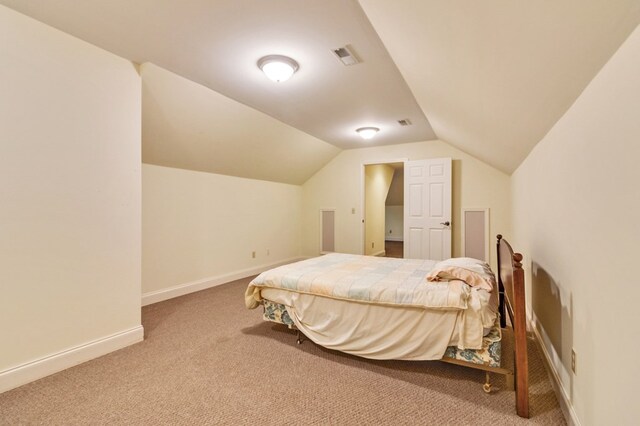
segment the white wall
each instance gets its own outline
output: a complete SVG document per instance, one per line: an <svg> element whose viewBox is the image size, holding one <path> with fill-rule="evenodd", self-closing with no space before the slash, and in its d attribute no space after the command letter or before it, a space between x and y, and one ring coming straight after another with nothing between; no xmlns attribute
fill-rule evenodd
<svg viewBox="0 0 640 426"><path fill-rule="evenodd" d="M536 325L579 421L585 425L617 424L638 424L631 396L636 394L640 373L638 331L640 288L634 267L638 262L640 231L640 80L640 28L637 28L554 127L536 147L512 176L514 247L525 255L529 298ZM577 353L577 374L571 373L571 348Z"/></svg>
<svg viewBox="0 0 640 426"><path fill-rule="evenodd" d="M393 177L394 169L390 166L386 164L365 165L365 255L382 255L385 249L385 202Z"/></svg>
<svg viewBox="0 0 640 426"><path fill-rule="evenodd" d="M24 382L23 371L33 379L27 363L45 358L82 345L124 333L136 340L142 339L140 312L140 232L141 165L140 161L141 83L136 68L129 62L8 9L0 5L0 216L0 391ZM52 370L45 365L38 374L43 375ZM65 361L60 359L54 368L64 368Z"/></svg>
<svg viewBox="0 0 640 426"><path fill-rule="evenodd" d="M404 236L403 231L404 233L403 223L404 225L404 206L391 206L387 205L385 208L385 240L394 241L403 241Z"/></svg>
<svg viewBox="0 0 640 426"><path fill-rule="evenodd" d="M509 176L442 141L421 142L343 151L303 185L303 255L317 255L319 250L318 212L320 208L336 208L336 251L348 253L363 253L363 209L362 182L363 164L391 162L406 158L410 160L449 157L453 158L453 256L461 256L461 209L465 207L491 207L490 235L501 233L508 237L510 233L510 212L509 208L510 190L510 181ZM496 256L492 251L492 259Z"/></svg>
<svg viewBox="0 0 640 426"><path fill-rule="evenodd" d="M145 303L159 300L252 274L274 264L300 257L300 228L302 190L300 186L143 164L142 271L143 292L148 299ZM182 292L174 287L187 285ZM254 250L257 257L251 257Z"/></svg>

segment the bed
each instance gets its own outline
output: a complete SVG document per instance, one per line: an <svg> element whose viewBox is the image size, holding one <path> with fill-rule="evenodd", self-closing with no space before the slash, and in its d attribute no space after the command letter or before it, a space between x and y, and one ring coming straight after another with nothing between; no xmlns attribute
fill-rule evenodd
<svg viewBox="0 0 640 426"><path fill-rule="evenodd" d="M262 306L264 320L283 324L298 331L298 344L305 337L324 347L371 359L422 360L438 360L486 371L483 391L491 392L490 373L504 374L516 393L516 412L523 417L528 417L528 383L524 289L524 274L519 253L514 253L508 242L498 235L497 242L498 268L497 281L486 263L464 258L442 261L385 258L334 253L286 265L264 272L250 282L245 295L245 305L251 309ZM503 353L503 331L507 326L507 316L513 335L513 353Z"/></svg>

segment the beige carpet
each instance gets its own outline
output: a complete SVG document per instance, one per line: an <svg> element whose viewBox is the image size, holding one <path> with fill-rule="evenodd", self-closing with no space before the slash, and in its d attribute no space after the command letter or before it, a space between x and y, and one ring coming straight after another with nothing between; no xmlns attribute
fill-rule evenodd
<svg viewBox="0 0 640 426"><path fill-rule="evenodd" d="M515 415L513 392L498 389L488 396L482 390L483 372L437 362L370 361L326 350L308 341L299 346L295 341L295 334L284 327L261 321L261 310L245 310L242 297L248 280L240 280L225 285L143 308L143 322L146 336L143 342L0 395L0 425L40 424L149 424L355 424L439 424L565 424L564 420L535 346L530 344L531 402L531 419L527 421ZM504 388L504 381L495 379L495 388Z"/></svg>

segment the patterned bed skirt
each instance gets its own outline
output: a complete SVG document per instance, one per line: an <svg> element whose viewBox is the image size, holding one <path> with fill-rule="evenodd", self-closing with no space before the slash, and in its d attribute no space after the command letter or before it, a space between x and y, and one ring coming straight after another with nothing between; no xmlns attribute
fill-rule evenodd
<svg viewBox="0 0 640 426"><path fill-rule="evenodd" d="M483 339L482 349L476 350L462 350L454 346L449 346L446 350L443 358L451 358L476 364L493 367L500 367L501 363L501 342L502 336L499 318L497 316L496 321L488 334ZM290 328L295 328L295 324L291 319L286 309L285 305L262 299L264 310L263 316L264 320L270 321L286 325Z"/></svg>

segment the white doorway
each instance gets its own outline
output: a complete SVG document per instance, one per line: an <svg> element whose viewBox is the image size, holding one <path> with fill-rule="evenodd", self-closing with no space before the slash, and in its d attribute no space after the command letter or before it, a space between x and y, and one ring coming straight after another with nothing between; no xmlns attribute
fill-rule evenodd
<svg viewBox="0 0 640 426"><path fill-rule="evenodd" d="M382 256L386 255L385 248L385 203L394 173L394 169L389 163L381 163L379 164L364 164L364 243L363 252L365 255Z"/></svg>
<svg viewBox="0 0 640 426"><path fill-rule="evenodd" d="M404 163L393 163L394 173L392 181L385 202L385 256L388 257L404 258Z"/></svg>
<svg viewBox="0 0 640 426"><path fill-rule="evenodd" d="M400 235L399 241L403 238L403 228L394 228L390 233L386 223L387 213L387 200L397 169L403 170L406 159L396 159L398 160L364 163L361 170L362 206L362 254L380 256L385 256L387 235ZM401 192L403 197L403 184L400 184Z"/></svg>
<svg viewBox="0 0 640 426"><path fill-rule="evenodd" d="M452 171L450 158L419 160L405 162L405 171L404 188L405 198L404 221L404 258L411 258L441 260L451 258L451 235Z"/></svg>

